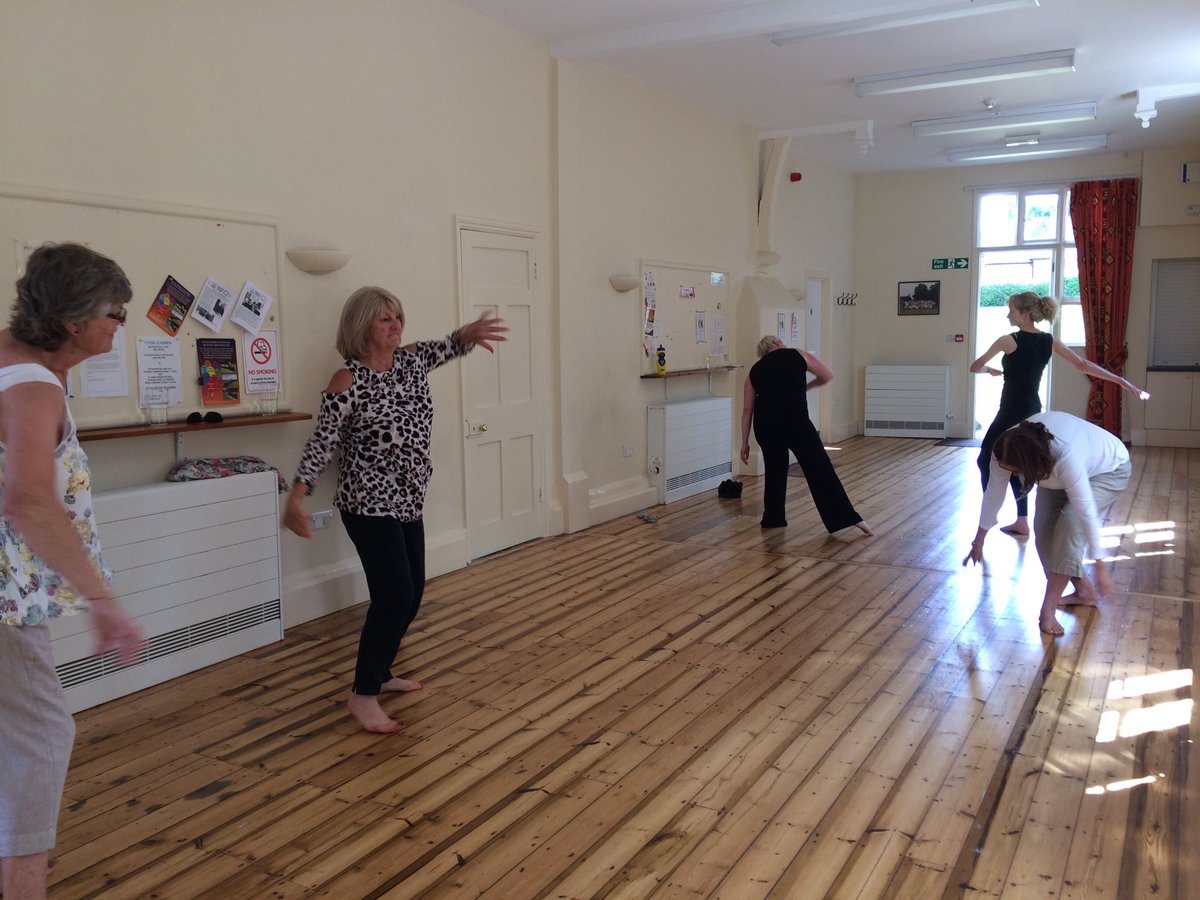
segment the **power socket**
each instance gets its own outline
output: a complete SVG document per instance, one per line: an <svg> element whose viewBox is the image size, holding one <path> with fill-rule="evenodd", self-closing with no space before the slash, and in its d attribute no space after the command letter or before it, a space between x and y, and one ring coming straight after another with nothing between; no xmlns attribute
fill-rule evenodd
<svg viewBox="0 0 1200 900"><path fill-rule="evenodd" d="M322 529L327 527L332 523L333 517L333 509L315 511L311 514L310 518L313 529Z"/></svg>

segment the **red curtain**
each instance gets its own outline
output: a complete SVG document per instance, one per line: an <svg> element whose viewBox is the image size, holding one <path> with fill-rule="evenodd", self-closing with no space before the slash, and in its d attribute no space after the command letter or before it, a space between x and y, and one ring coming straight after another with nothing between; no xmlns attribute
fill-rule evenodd
<svg viewBox="0 0 1200 900"><path fill-rule="evenodd" d="M1084 323L1087 358L1116 374L1123 374L1128 352L1125 338L1130 298L1135 227L1137 222L1139 179L1131 178L1105 181L1078 182L1071 186L1070 213L1077 245L1081 303ZM1092 378L1086 419L1121 437L1121 386Z"/></svg>

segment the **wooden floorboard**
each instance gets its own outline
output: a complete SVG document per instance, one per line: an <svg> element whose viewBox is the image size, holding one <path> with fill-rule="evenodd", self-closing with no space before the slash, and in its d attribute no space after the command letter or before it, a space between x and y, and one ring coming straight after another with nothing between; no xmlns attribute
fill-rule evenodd
<svg viewBox="0 0 1200 900"><path fill-rule="evenodd" d="M788 529L760 530L762 480L746 477L740 500L700 496L653 509L657 522L633 515L500 553L430 582L420 617L402 647L396 673L425 680L426 690L383 701L402 728L387 737L360 732L344 709L363 613L360 606L290 629L282 642L83 713L60 820L52 898L655 898L1200 897L1200 759L1191 735L1200 561L1200 450L1135 448L1133 484L1108 513L1118 589L1099 609L1061 613L1068 634L1053 642L1035 624L1044 583L1032 544L992 533L984 567L962 567L979 512L977 451L906 439L852 438L830 452L848 493L879 535L824 532L802 478L789 478Z"/></svg>

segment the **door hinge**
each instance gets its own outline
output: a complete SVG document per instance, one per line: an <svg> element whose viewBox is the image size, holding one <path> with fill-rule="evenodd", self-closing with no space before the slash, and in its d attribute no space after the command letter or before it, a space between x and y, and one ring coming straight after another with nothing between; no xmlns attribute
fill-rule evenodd
<svg viewBox="0 0 1200 900"><path fill-rule="evenodd" d="M538 490L538 500L539 504L543 502L543 489L539 485Z"/></svg>

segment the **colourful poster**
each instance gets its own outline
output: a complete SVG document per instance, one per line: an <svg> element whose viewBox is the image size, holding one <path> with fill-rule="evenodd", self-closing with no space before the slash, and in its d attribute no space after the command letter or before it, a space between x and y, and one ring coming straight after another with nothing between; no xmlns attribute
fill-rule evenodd
<svg viewBox="0 0 1200 900"><path fill-rule="evenodd" d="M230 338L199 338L196 342L199 371L199 380L202 406L219 406L240 404L240 389L235 340Z"/></svg>
<svg viewBox="0 0 1200 900"><path fill-rule="evenodd" d="M147 317L170 336L175 337L180 329L195 296L175 279L168 275L150 308L147 313Z"/></svg>

